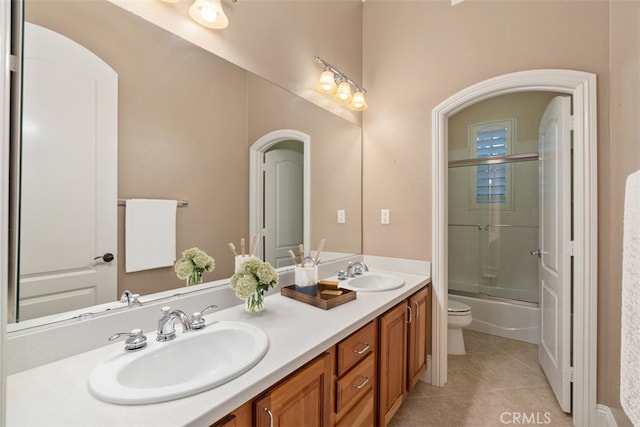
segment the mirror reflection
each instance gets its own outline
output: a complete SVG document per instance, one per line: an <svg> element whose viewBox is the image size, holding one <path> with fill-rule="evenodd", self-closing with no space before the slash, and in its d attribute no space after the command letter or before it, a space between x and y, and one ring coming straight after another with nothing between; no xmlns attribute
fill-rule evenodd
<svg viewBox="0 0 640 427"><path fill-rule="evenodd" d="M20 321L117 300L125 289L143 296L186 286L170 266L126 273L126 208L117 199L163 199L188 201L186 206L175 208L175 245L177 258L184 249L197 246L215 258L216 269L204 276L204 282L231 277L235 264L227 245L256 232L266 235L261 225L250 227L250 148L265 136L284 129L307 135L308 183L303 188L309 200L304 209L306 239L312 244L326 237L325 253L330 257L361 252L361 129L291 93L105 1L82 2L30 0L25 1L24 113L23 118L19 303ZM52 38L64 39L85 50L94 59L50 59ZM337 210L345 211L347 223L337 224ZM105 285L98 286L95 277L106 271ZM52 69L41 66L48 61Z"/></svg>

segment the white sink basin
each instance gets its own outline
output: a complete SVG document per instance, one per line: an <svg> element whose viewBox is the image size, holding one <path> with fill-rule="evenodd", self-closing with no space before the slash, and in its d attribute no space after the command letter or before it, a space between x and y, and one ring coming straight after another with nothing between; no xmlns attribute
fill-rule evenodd
<svg viewBox="0 0 640 427"><path fill-rule="evenodd" d="M341 287L364 292L376 292L387 291L401 288L405 283L403 279L397 276L391 274L376 272L366 272L361 275L350 279L345 283L340 285Z"/></svg>
<svg viewBox="0 0 640 427"><path fill-rule="evenodd" d="M179 326L175 340L164 342L155 342L155 334L148 334L149 343L147 348L134 352L125 352L124 348L95 367L89 379L89 388L93 395L102 400L118 404L144 404L162 402L188 396L218 386L235 378L254 366L264 355L268 348L268 337L262 330L252 325L238 322L223 321L206 326L203 330L182 333Z"/></svg>

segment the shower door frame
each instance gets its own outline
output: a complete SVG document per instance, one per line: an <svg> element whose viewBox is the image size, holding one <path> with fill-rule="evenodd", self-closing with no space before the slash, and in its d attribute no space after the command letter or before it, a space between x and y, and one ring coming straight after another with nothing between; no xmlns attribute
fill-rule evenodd
<svg viewBox="0 0 640 427"><path fill-rule="evenodd" d="M597 415L596 384L597 282L597 179L596 78L595 74L572 70L541 69L516 72L495 77L468 87L450 97L432 110L432 177L433 181L432 204L433 227L432 232L432 254L433 260L432 279L434 295L433 302L432 385L443 386L447 383L447 353L448 247L447 235L448 213L447 193L448 189L448 118L463 109L482 100L510 93L530 91L547 91L570 95L572 100L574 127L574 148L573 193L574 200L573 223L574 232L573 309L573 421L574 425L596 425Z"/></svg>

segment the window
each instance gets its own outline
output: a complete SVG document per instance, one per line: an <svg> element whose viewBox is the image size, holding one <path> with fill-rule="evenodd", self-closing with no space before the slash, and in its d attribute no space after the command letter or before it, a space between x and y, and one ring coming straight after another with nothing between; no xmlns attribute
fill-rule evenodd
<svg viewBox="0 0 640 427"><path fill-rule="evenodd" d="M511 176L510 165L506 163L500 164L477 165L471 175L472 194L471 207L477 209L490 204L499 209L511 209ZM512 139L513 119L503 121L470 125L469 144L472 158L487 158L506 155L511 153Z"/></svg>

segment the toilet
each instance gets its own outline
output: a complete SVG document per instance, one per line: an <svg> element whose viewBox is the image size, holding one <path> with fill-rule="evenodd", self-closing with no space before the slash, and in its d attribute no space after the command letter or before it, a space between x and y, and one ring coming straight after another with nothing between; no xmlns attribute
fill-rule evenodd
<svg viewBox="0 0 640 427"><path fill-rule="evenodd" d="M463 303L449 299L448 302L448 354L459 355L465 354L465 346L462 332L462 328L469 326L472 322L471 309L469 306Z"/></svg>

